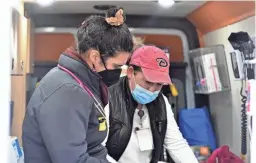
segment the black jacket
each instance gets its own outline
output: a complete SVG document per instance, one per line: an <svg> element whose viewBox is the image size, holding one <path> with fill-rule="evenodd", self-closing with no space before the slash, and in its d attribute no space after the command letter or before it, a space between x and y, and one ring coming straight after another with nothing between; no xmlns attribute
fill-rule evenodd
<svg viewBox="0 0 256 163"><path fill-rule="evenodd" d="M109 106L110 116L109 118L110 122L109 137L107 143L108 154L116 160L119 160L126 148L129 142L132 131L134 113L137 106L137 104L133 99L129 87L128 80L125 76L119 80L119 82L112 86L109 90ZM153 150L151 163L156 163L161 160L163 161L163 146L167 125L166 105L162 95L159 95L156 100L146 105L149 111L150 123L153 136L153 140L155 149Z"/></svg>
<svg viewBox="0 0 256 163"><path fill-rule="evenodd" d="M23 125L23 133L22 137L24 149L25 161L27 163L109 163L106 159L107 149L100 144L106 138L107 131L99 131L99 120L98 118L102 116L95 106L92 97L80 87L80 85L67 73L57 67L51 70L42 80L32 96L28 105ZM75 59L65 55L61 55L59 59L59 64L72 72L86 84L100 102L104 105L101 98L102 93L100 84L101 80L99 76L95 73L85 64Z"/></svg>

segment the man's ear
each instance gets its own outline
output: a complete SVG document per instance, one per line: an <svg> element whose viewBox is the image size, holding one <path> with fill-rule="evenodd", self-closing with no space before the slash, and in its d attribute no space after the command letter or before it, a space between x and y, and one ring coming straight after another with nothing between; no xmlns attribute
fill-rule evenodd
<svg viewBox="0 0 256 163"><path fill-rule="evenodd" d="M127 75L128 79L131 79L134 73L134 70L132 66L129 66L127 70Z"/></svg>

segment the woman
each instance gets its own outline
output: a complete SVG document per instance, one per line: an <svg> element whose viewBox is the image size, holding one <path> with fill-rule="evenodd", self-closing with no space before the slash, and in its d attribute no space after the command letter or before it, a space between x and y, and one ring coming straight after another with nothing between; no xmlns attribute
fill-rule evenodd
<svg viewBox="0 0 256 163"><path fill-rule="evenodd" d="M78 52L72 48L68 48L60 57L58 62L58 66L50 71L41 81L34 93L28 105L27 110L23 124L23 140L25 159L25 163L108 163L106 157L107 151L102 144L107 134L107 129L105 121L105 114L103 108L108 102L107 86L102 82L109 80L106 78L113 73L119 72L118 81L121 70L121 66L125 64L131 53L133 46L132 36L124 22L123 10L114 8L107 12L106 17L98 16L92 16L85 20L77 32L78 46Z"/></svg>
<svg viewBox="0 0 256 163"><path fill-rule="evenodd" d="M109 136L106 145L110 157L108 157L112 162L117 161L120 163L157 163L160 161L166 161L164 153L165 153L164 147L175 163L198 163L193 153L185 139L182 136L176 123L168 100L160 92L163 85L172 83L169 76L169 61L164 51L154 46L143 46L135 50L135 51L130 59L126 77L121 78L116 84L110 87L109 92L109 104L105 107L110 126L109 129Z"/></svg>

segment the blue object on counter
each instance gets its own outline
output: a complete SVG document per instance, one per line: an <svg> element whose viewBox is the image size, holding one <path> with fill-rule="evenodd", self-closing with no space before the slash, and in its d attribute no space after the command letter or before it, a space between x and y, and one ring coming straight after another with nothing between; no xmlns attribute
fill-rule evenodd
<svg viewBox="0 0 256 163"><path fill-rule="evenodd" d="M208 111L207 108L196 108L194 109L182 109L179 114L179 124L180 130L183 135L183 136L188 142L190 146L209 146L213 152L217 147L215 134L210 120L210 116Z"/></svg>
<svg viewBox="0 0 256 163"><path fill-rule="evenodd" d="M195 151L194 153L196 157L196 158L200 156L200 152L199 151Z"/></svg>

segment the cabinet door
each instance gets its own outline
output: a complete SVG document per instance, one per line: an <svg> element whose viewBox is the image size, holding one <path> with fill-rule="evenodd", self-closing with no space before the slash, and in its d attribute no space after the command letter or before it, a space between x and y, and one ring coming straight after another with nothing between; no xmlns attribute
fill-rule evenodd
<svg viewBox="0 0 256 163"><path fill-rule="evenodd" d="M16 75L19 74L24 74L28 73L32 71L31 68L32 64L31 59L30 45L31 41L31 21L25 17L20 13L17 9L13 8L12 13L12 19L11 38L12 38L11 45L11 51L12 57L11 55L12 69L12 74Z"/></svg>
<svg viewBox="0 0 256 163"><path fill-rule="evenodd" d="M28 19L22 15L20 15L19 20L19 58L20 58L19 62L20 66L19 69L21 74L23 74L30 73L31 71L32 62L30 61L32 60L30 47L31 39L31 21L32 20Z"/></svg>
<svg viewBox="0 0 256 163"><path fill-rule="evenodd" d="M12 11L12 19L11 24L12 22L11 29L11 47L10 45L11 51L11 61L12 69L11 73L13 74L17 74L20 73L20 68L19 70L20 65L19 60L20 62L19 49L19 44L18 46L19 38L19 17L20 15L17 9L13 8Z"/></svg>
<svg viewBox="0 0 256 163"><path fill-rule="evenodd" d="M18 74L13 74L11 77L11 101L15 102L14 103L13 113L12 124L11 135L19 137L18 138L20 143L22 143L21 139L22 131L22 125L25 113L26 107L26 102L25 104L26 98L26 76L24 75Z"/></svg>

